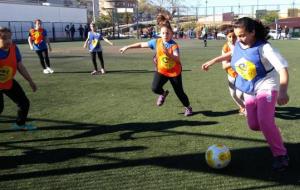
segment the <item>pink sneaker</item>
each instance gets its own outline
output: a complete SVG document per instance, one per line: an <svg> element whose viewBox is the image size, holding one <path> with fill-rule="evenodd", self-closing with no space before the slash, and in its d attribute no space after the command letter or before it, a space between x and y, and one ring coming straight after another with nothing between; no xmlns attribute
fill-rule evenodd
<svg viewBox="0 0 300 190"><path fill-rule="evenodd" d="M190 116L194 113L192 111L192 107L190 106L186 107L185 106L185 110L184 115L186 116Z"/></svg>
<svg viewBox="0 0 300 190"><path fill-rule="evenodd" d="M169 93L169 91L167 90L162 94L164 95L159 95L158 99L157 100L157 106L162 106L163 105L166 98Z"/></svg>

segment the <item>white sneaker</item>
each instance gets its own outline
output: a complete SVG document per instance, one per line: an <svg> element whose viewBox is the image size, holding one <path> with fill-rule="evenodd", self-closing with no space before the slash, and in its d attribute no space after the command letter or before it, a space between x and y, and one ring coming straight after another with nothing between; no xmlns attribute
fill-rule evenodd
<svg viewBox="0 0 300 190"><path fill-rule="evenodd" d="M54 73L54 70L49 67L45 68L50 72L48 73L52 73L50 74Z"/></svg>
<svg viewBox="0 0 300 190"><path fill-rule="evenodd" d="M106 72L102 67L101 72L101 74L105 74Z"/></svg>
<svg viewBox="0 0 300 190"><path fill-rule="evenodd" d="M50 73L48 69L44 69L43 72L45 74L49 74Z"/></svg>

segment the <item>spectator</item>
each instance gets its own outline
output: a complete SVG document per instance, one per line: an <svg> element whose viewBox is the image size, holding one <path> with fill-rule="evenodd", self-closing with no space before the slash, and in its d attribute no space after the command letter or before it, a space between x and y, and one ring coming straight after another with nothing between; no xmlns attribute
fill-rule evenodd
<svg viewBox="0 0 300 190"><path fill-rule="evenodd" d="M84 29L82 25L80 23L79 29L78 27L79 34L81 39L83 39L83 37Z"/></svg>
<svg viewBox="0 0 300 190"><path fill-rule="evenodd" d="M281 37L282 27L279 25L277 29L277 39L281 39L282 35Z"/></svg>
<svg viewBox="0 0 300 190"><path fill-rule="evenodd" d="M87 39L88 35L89 29L88 25L85 25L84 28L84 38Z"/></svg>
<svg viewBox="0 0 300 190"><path fill-rule="evenodd" d="M75 28L73 23L70 28L71 40L73 41L74 40Z"/></svg>
<svg viewBox="0 0 300 190"><path fill-rule="evenodd" d="M288 34L289 36L289 29L285 24L285 29L284 30L285 34L285 38L288 39L289 38Z"/></svg>
<svg viewBox="0 0 300 190"><path fill-rule="evenodd" d="M70 30L69 25L66 25L65 30L66 38L69 39L70 39Z"/></svg>

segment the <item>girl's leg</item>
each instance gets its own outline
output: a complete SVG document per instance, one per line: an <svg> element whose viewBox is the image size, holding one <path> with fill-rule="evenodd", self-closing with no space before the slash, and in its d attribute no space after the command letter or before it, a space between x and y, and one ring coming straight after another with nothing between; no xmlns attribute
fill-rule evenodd
<svg viewBox="0 0 300 190"><path fill-rule="evenodd" d="M28 111L29 111L30 103L24 92L22 88L17 81L13 80L13 85L11 89L9 90L4 90L3 93L7 95L13 102L17 104L18 108L18 112L16 122L18 126L24 125L27 119Z"/></svg>
<svg viewBox="0 0 300 190"><path fill-rule="evenodd" d="M43 50L40 50L36 51L36 52L40 60L40 63L43 69L46 69L44 58L42 51Z"/></svg>
<svg viewBox="0 0 300 190"><path fill-rule="evenodd" d="M99 60L100 60L101 69L104 69L104 64L103 55L102 51L98 52L97 52Z"/></svg>
<svg viewBox="0 0 300 190"><path fill-rule="evenodd" d="M46 66L50 68L50 62L48 54L48 49L43 50L42 52L44 55Z"/></svg>
<svg viewBox="0 0 300 190"><path fill-rule="evenodd" d="M96 52L90 52L92 60L92 61L94 68L95 71L98 71L96 59Z"/></svg>
<svg viewBox="0 0 300 190"><path fill-rule="evenodd" d="M261 130L265 137L271 149L272 153L274 157L279 156L286 155L287 151L283 144L283 141L280 132L275 123L275 107L277 99L277 91L262 91L264 92L260 92L257 96L257 107L258 113L257 113L259 125Z"/></svg>
<svg viewBox="0 0 300 190"><path fill-rule="evenodd" d="M4 107L4 103L3 94L1 90L0 91L0 115L3 111Z"/></svg>
<svg viewBox="0 0 300 190"><path fill-rule="evenodd" d="M152 90L155 94L162 95L163 95L165 91L163 89L163 85L167 82L169 78L157 72L154 73L154 78L152 84Z"/></svg>
<svg viewBox="0 0 300 190"><path fill-rule="evenodd" d="M235 103L241 108L244 108L245 107L243 102L241 98L241 94L238 94L240 91L237 90L234 84L235 80L236 79L230 76L228 76L228 80L229 84L228 82L229 90L230 94Z"/></svg>
<svg viewBox="0 0 300 190"><path fill-rule="evenodd" d="M181 102L185 107L189 107L190 105L189 99L188 98L183 89L182 80L182 78L180 74L179 76L171 78L170 77L170 81L177 96Z"/></svg>
<svg viewBox="0 0 300 190"><path fill-rule="evenodd" d="M258 131L260 130L260 128L257 116L258 115L257 110L257 108L256 97L252 95L246 94L244 93L245 106L247 114L247 120L248 126L251 130Z"/></svg>

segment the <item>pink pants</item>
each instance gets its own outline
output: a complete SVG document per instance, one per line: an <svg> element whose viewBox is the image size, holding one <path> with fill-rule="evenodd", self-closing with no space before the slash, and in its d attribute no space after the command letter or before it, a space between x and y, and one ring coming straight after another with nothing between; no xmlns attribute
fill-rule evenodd
<svg viewBox="0 0 300 190"><path fill-rule="evenodd" d="M283 144L282 138L280 132L275 123L275 107L277 99L278 91L263 91L254 96L244 94L245 101L245 105L247 114L247 120L249 128L255 131L262 131L263 134L266 140L269 145L273 155L274 156L286 155L287 151Z"/></svg>

